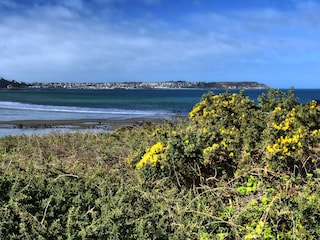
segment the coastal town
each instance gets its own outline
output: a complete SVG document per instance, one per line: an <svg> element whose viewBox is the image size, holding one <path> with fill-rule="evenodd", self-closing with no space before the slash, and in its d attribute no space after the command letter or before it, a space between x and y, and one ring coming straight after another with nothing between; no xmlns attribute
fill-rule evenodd
<svg viewBox="0 0 320 240"><path fill-rule="evenodd" d="M256 82L245 81L241 82L202 82L174 81L152 82L115 82L93 83L60 82L50 83L38 82L30 83L18 82L14 80L10 81L0 77L0 89L10 89L33 88L53 88L76 89L177 89L182 88L190 89L194 88L223 89L265 89L269 87L264 84Z"/></svg>

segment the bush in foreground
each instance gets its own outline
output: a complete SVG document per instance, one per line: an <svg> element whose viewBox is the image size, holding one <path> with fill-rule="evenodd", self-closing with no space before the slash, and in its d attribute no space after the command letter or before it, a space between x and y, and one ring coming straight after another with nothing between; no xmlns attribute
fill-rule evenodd
<svg viewBox="0 0 320 240"><path fill-rule="evenodd" d="M254 168L262 169L280 174L286 174L293 177L300 176L304 178L309 174L317 175L319 142L320 134L319 130L320 126L319 110L314 101L304 105L297 104L293 92L285 93L275 90L270 90L268 96L260 96L258 105L243 94L231 94L227 92L219 95L207 94L202 99L189 114L189 121L178 124L161 126L155 133L155 144L148 148L144 155L132 160L138 170L147 176L147 180L152 174L154 178L170 177L177 186L198 186L202 184L211 184L207 181L218 181L222 178L230 180Z"/></svg>
<svg viewBox="0 0 320 240"><path fill-rule="evenodd" d="M9 137L0 139L1 158L0 169L0 239L316 239L320 238L319 147L320 132L319 109L314 101L304 105L297 104L293 92L286 93L271 89L268 94L260 97L257 104L243 94L206 94L190 113L188 119L175 122L167 122L160 126L149 125L138 128L123 128L109 134L73 134Z"/></svg>

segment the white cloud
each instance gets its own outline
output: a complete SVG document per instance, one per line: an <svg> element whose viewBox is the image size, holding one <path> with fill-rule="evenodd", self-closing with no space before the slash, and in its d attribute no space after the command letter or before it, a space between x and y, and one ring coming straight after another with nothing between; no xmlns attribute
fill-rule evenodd
<svg viewBox="0 0 320 240"><path fill-rule="evenodd" d="M73 75L78 79L96 75L97 80L114 80L109 78L128 80L145 80L153 78L171 78L180 77L189 80L194 80L197 76L208 78L215 75L235 78L236 73L230 73L230 68L241 70L249 75L255 76L257 70L265 71L267 67L275 64L288 66L302 62L317 61L320 50L318 44L320 37L318 30L312 27L314 22L310 20L309 11L315 11L313 15L320 23L320 11L316 10L319 4L312 8L307 5L298 5L295 13L271 9L259 9L227 12L222 14L210 12L187 15L178 20L184 23L184 27L177 28L174 24L166 19L152 18L143 16L137 19L119 18L112 19L112 15L95 15L86 8L84 1L76 0L69 0L57 5L36 5L20 15L12 15L0 21L0 38L5 40L0 41L0 51L1 57L0 72L10 74L15 78L24 80L49 81L65 80ZM148 4L159 4L160 0L136 0ZM104 0L105 3L125 0ZM248 65L256 69L246 69ZM300 29L302 23L304 27Z"/></svg>

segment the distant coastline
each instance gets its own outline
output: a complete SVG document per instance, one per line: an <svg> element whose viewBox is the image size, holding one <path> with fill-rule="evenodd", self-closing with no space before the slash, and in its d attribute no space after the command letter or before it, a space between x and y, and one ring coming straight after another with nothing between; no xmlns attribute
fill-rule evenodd
<svg viewBox="0 0 320 240"><path fill-rule="evenodd" d="M18 82L14 80L7 80L3 78L0 78L0 89L6 89L10 90L14 89L37 88L54 88L77 89L171 89L169 88L176 89L237 89L266 89L269 87L264 84L256 82L245 81L239 82L198 82L176 81L152 82L116 82L94 83L74 83L68 82L50 83L46 83L36 82L29 84L22 82Z"/></svg>
<svg viewBox="0 0 320 240"><path fill-rule="evenodd" d="M166 81L164 82L117 82L95 83L34 83L29 87L34 88L55 88L78 89L195 89L193 88L200 89L204 88L213 89L265 89L269 87L263 84L256 82L198 82L176 81Z"/></svg>

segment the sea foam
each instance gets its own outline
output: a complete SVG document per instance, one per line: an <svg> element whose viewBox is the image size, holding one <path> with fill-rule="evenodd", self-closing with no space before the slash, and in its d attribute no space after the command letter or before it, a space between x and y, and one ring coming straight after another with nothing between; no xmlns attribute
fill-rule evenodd
<svg viewBox="0 0 320 240"><path fill-rule="evenodd" d="M24 120L31 119L29 120L38 119L69 119L82 118L86 119L101 118L122 118L145 117L169 117L174 114L167 111L157 110L138 110L126 109L104 108L90 108L86 107L64 106L42 105L17 102L4 101L0 101L0 107L2 116L0 120L6 121L19 119Z"/></svg>

